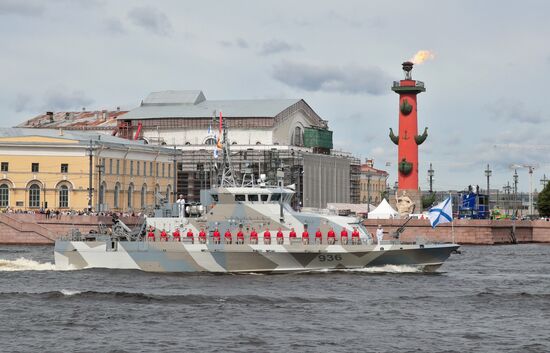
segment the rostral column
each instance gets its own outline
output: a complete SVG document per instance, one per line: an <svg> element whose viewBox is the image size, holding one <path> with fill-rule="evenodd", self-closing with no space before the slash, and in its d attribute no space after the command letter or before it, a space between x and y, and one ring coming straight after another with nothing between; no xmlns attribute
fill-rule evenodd
<svg viewBox="0 0 550 353"><path fill-rule="evenodd" d="M421 196L418 183L418 146L422 144L427 138L427 128L425 128L422 135L418 135L417 118L417 94L425 91L424 82L413 80L411 74L413 63L409 61L402 63L403 70L405 74L405 79L393 82L392 90L399 95L399 126L398 135L396 136L390 127L390 138L398 147L398 180L397 207L402 209L406 208L407 200L401 199L408 197L411 203L408 212L399 212L402 213L418 213L422 212Z"/></svg>

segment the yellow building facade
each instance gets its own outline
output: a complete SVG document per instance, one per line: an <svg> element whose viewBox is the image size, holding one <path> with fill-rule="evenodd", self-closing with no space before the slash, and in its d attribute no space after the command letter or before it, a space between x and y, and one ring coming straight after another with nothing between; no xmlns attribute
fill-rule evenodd
<svg viewBox="0 0 550 353"><path fill-rule="evenodd" d="M86 210L91 203L92 210L105 211L137 212L157 206L162 198L173 199L174 173L174 151L167 148L152 146L107 135L70 131L14 128L12 129L0 129L0 209L37 210L41 209ZM89 202L89 190L90 178L92 185L92 198ZM92 160L90 173L90 154Z"/></svg>

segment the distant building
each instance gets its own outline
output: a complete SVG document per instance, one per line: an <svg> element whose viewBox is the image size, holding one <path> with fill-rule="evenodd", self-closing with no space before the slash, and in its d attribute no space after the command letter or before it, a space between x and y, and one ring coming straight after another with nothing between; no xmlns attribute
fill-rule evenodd
<svg viewBox="0 0 550 353"><path fill-rule="evenodd" d="M201 189L217 183L217 166L219 162L214 156L215 145L219 135L219 118L220 112L228 129L228 137L232 153L231 159L238 177L248 173L257 178L264 173L270 181L274 181L277 168L282 166L285 173L285 185L294 184L296 192L294 206L315 207L324 208L328 202L343 202L358 201L359 181L358 160L348 153L337 153L333 150L332 135L327 123L302 99L213 100L207 100L202 91L165 91L152 93L142 101L140 106L119 117L119 129L121 136L139 136L150 143L171 144L182 150L182 159L178 166L178 191L198 202Z"/></svg>
<svg viewBox="0 0 550 353"><path fill-rule="evenodd" d="M361 203L366 203L376 205L380 203L387 191L387 179L389 175L386 171L374 168L374 161L371 159L367 159L365 163L361 165L360 194Z"/></svg>
<svg viewBox="0 0 550 353"><path fill-rule="evenodd" d="M12 129L0 129L0 208L7 208L27 210L49 209L74 210L83 210L88 208L90 175L92 183L92 208L96 210L137 211L154 207L160 200L160 196L171 199L174 188L174 153L172 149L146 145L142 142L128 140L101 134L87 132L44 129L10 128ZM92 169L90 174L90 152L92 156Z"/></svg>
<svg viewBox="0 0 550 353"><path fill-rule="evenodd" d="M192 91L163 91L150 93L138 107L129 111L61 112L49 112L26 121L19 127L48 128L62 128L66 130L81 130L98 132L131 140L142 140L149 145L174 146L181 151L177 168L177 192L185 195L191 201L199 201L200 190L217 184L220 161L213 156L219 134L219 116L221 112L228 131L232 154L231 158L237 177L247 173L256 179L264 173L270 181L274 181L277 168L282 166L285 172L285 185L295 184L296 194L293 206L325 208L328 202L360 203L360 160L348 153L333 150L332 132L328 127L328 122L324 120L302 99L209 100L205 98L203 91Z"/></svg>

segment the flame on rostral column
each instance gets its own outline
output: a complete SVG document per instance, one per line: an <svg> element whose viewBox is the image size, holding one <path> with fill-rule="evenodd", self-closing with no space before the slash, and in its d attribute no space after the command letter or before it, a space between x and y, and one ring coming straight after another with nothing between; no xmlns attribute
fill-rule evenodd
<svg viewBox="0 0 550 353"><path fill-rule="evenodd" d="M435 54L432 52L428 50L419 50L409 61L413 62L415 64L420 64L426 61L426 60L433 59L435 58Z"/></svg>

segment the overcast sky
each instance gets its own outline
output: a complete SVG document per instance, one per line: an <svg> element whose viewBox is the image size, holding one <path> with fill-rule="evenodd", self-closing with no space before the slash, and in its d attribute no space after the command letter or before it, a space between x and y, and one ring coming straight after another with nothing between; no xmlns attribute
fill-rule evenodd
<svg viewBox="0 0 550 353"><path fill-rule="evenodd" d="M0 0L0 126L10 127L45 111L92 109L134 108L150 91L173 89L202 89L208 99L287 98L304 98L334 131L335 146L363 158L372 157L382 170L389 161L390 183L396 179L397 148L388 138L389 127L396 129L398 122L398 96L390 90L392 81L402 78L401 63L419 50L431 50L435 58L415 67L412 78L425 81L427 91L419 95L419 130L429 126L429 137L420 148L420 187L427 190L427 168L433 162L436 190L462 189L469 184L485 186L484 170L489 163L494 171L490 186L501 187L512 178L511 164L536 164L533 187L540 189L540 180L545 172L550 178L550 111L547 96L550 60L550 1L539 1L203 1ZM520 190L529 190L527 169L519 169Z"/></svg>

